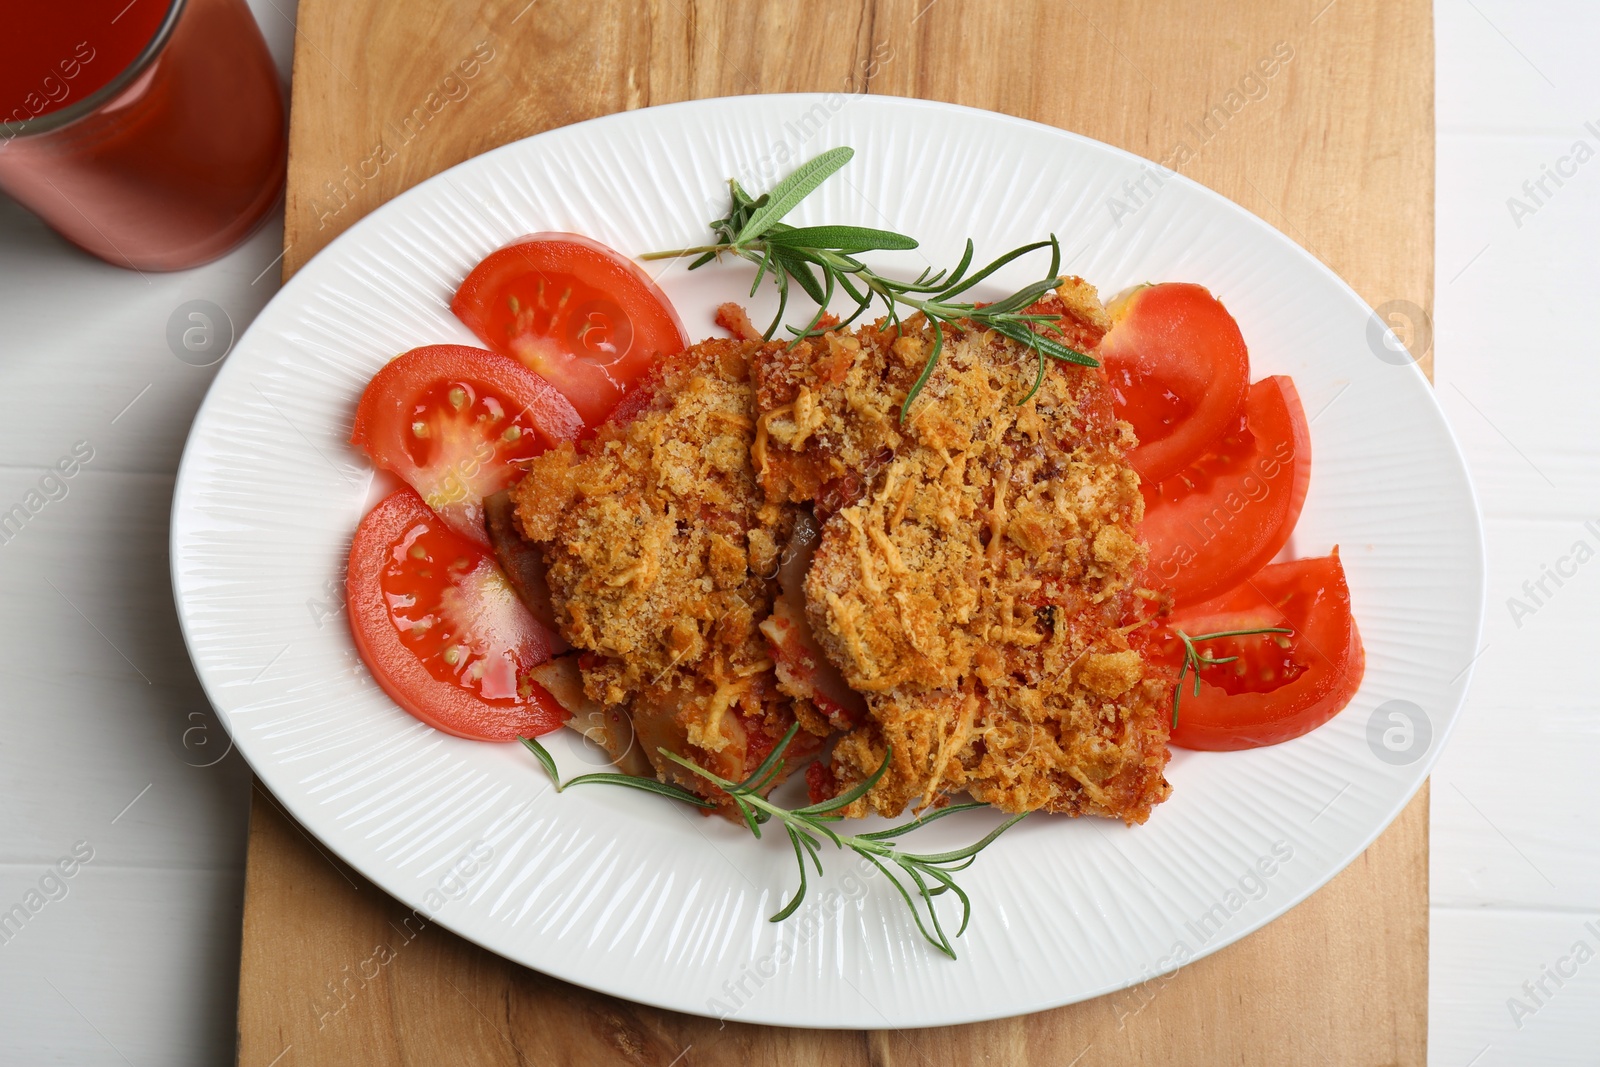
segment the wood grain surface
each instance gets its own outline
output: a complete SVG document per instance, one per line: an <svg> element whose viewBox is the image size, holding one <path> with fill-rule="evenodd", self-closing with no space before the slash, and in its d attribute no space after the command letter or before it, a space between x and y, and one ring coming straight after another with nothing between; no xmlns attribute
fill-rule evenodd
<svg viewBox="0 0 1600 1067"><path fill-rule="evenodd" d="M1433 57L1431 10L1427 1L1075 0L1005 4L947 0L827 0L804 4L628 2L301 0L294 72L285 277L367 211L441 169L522 136L620 110L701 97L787 91L866 92L946 100L1034 119L1124 147L1211 186L1276 225L1330 266L1375 307L1394 300L1432 307ZM298 1067L310 1064L916 1064L983 1063L1099 1067L1141 1063L1424 1065L1427 1009L1427 788L1364 855L1309 900L1257 933L1164 979L1079 1005L1003 1021L931 1030L859 1032L792 1030L711 1021L629 1004L521 968L439 929L402 921L411 913L313 842L258 785L252 812L239 1010L239 1063L248 1067Z"/></svg>

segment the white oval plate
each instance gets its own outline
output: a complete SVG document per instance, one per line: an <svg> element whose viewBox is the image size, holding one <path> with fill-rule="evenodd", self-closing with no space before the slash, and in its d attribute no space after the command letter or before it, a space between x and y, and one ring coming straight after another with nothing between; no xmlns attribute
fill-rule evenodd
<svg viewBox="0 0 1600 1067"><path fill-rule="evenodd" d="M768 1024L866 1028L949 1024L1031 1012L1113 991L1182 965L1256 930L1328 881L1380 833L1419 787L1454 724L1469 678L1483 611L1484 568L1478 512L1459 452L1421 373L1395 354L1375 314L1334 274L1265 222L1198 184L1172 175L1130 214L1111 207L1152 165L1117 149L1046 126L942 103L836 95L717 99L634 111L548 132L469 160L377 208L303 268L257 318L220 371L188 439L174 499L171 560L180 618L200 679L255 773L317 838L395 897L492 951L574 983L670 1009ZM1230 754L1176 752L1168 770L1174 793L1145 826L1035 816L990 846L962 878L975 910L954 962L928 947L892 887L836 852L797 915L781 925L766 921L796 884L795 858L781 835L754 841L743 828L631 791L589 786L557 795L522 747L468 742L434 732L397 709L363 671L340 604L346 553L373 477L346 442L356 401L370 376L393 354L427 342L476 343L447 307L454 288L483 255L522 233L580 231L630 254L700 242L724 208L727 176L759 192L801 160L837 144L855 147L855 161L803 204L790 222L880 225L919 237L921 250L881 258L895 269L952 265L970 234L984 258L1055 231L1062 239L1065 266L1111 294L1146 279L1204 283L1235 313L1251 349L1254 374L1292 373L1312 422L1315 471L1291 552L1303 556L1341 547L1369 659L1363 688L1342 715L1306 737L1268 749ZM674 264L659 278L695 338L713 335L712 309L748 288L751 268L733 262L689 274ZM973 812L922 831L930 847L973 840L996 820ZM562 733L553 744L567 774L586 769L584 749ZM1045 267L1040 256L997 280L1022 285Z"/></svg>

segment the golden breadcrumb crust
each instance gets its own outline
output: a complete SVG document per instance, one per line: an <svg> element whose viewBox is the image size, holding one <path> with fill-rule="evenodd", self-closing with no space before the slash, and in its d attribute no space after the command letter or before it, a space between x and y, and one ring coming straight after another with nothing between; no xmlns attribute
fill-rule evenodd
<svg viewBox="0 0 1600 1067"><path fill-rule="evenodd" d="M920 315L898 328L877 324L796 344L712 339L664 361L591 440L545 452L514 491L518 527L544 553L558 629L579 650L583 693L606 710L631 713L636 740L660 776L710 795L702 782L658 755L660 745L733 780L746 776L797 718L804 727L791 750L791 766L813 756L830 730L840 728L829 762L808 774L816 800L861 782L893 747L891 769L848 815L939 805L961 791L1008 811L1041 810L1143 821L1165 797L1170 681L1147 665L1138 624L1148 615L1138 478L1122 457L1132 433L1112 417L1108 385L1100 371L1050 363L1035 396L1038 360L1028 347L984 330L947 328L941 361L902 425L899 408L927 360L934 334ZM865 698L865 714L824 713L804 685L775 674L770 633L800 624L798 608L775 612L780 562L800 508L810 505L822 526L805 584L805 617L823 654ZM1061 315L1065 344L1091 352L1109 324L1093 287L1073 278L1033 310Z"/></svg>
<svg viewBox="0 0 1600 1067"><path fill-rule="evenodd" d="M704 791L704 783L658 755L662 745L732 780L741 779L765 757L794 720L793 701L778 690L767 643L757 627L771 612L779 551L788 538L794 509L766 502L748 462L756 425L749 362L759 344L714 339L663 361L639 393L624 402L630 410L600 426L594 439L555 448L536 458L513 492L520 532L544 551L556 623L566 641L585 652L580 661L585 694L603 707L630 710L637 740L661 777ZM816 740L804 734L790 750L797 761L816 752Z"/></svg>
<svg viewBox="0 0 1600 1067"><path fill-rule="evenodd" d="M819 643L852 687L865 694L870 721L839 738L826 771L812 776L814 791L831 795L865 779L894 747L890 770L849 814L937 805L961 790L1007 811L1042 810L1144 821L1165 797L1170 682L1147 670L1143 651L1129 636L1144 615L1144 550L1137 538L1143 507L1137 475L1122 458L1132 433L1111 417L1108 385L1099 370L1051 363L1036 394L1037 356L1025 346L988 331L947 328L939 366L900 425L900 406L927 360L934 335L920 315L897 329L880 325L826 338L814 353L765 346L755 354L759 418L751 457L762 485L774 501L816 501L823 532L805 584L807 613ZM1062 313L1069 346L1091 351L1108 325L1094 289L1074 279L1036 309Z"/></svg>

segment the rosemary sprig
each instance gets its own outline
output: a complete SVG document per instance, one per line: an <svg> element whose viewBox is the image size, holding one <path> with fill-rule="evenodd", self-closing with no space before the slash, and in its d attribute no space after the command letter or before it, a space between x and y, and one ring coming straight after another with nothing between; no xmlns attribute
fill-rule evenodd
<svg viewBox="0 0 1600 1067"><path fill-rule="evenodd" d="M816 335L836 293L842 291L855 306L838 327L849 325L880 301L890 322L900 327L902 306L923 314L934 326L934 341L927 362L902 404L901 421L934 372L944 344L943 327L965 321L1027 345L1038 357L1036 381L1020 404L1032 398L1044 380L1048 360L1098 367L1098 361L1056 339L1065 336L1056 316L1028 313L1027 308L1059 285L1060 249L1056 236L1011 250L969 275L975 250L971 238L954 270L924 271L913 280L888 278L856 258L865 251L916 249L915 239L890 231L846 225L791 227L780 220L853 157L853 149L842 147L827 151L804 164L766 193L753 198L734 180L729 181L731 205L728 215L711 223L714 243L645 254L643 260L696 256L688 269L695 270L728 252L757 266L750 293L753 298L769 271L779 293L779 308L763 335L770 340L782 323L792 281L818 304L818 311L803 330L788 326L795 340ZM1051 251L1050 267L1042 278L997 301L981 305L956 299L1012 261L1047 246Z"/></svg>
<svg viewBox="0 0 1600 1067"><path fill-rule="evenodd" d="M1217 666L1237 661L1238 656L1216 658L1198 651L1194 645L1199 642L1229 637L1293 633L1292 629L1279 627L1221 631L1191 637L1180 628L1172 631L1184 645L1184 656L1174 691L1171 727L1175 730L1178 725L1180 699L1186 674L1192 672L1194 677L1193 695L1198 697L1200 689L1200 670L1202 666Z"/></svg>
<svg viewBox="0 0 1600 1067"><path fill-rule="evenodd" d="M960 937L972 915L970 897L955 883L954 874L970 866L979 852L1027 814L1014 815L980 840L959 849L929 854L904 852L889 842L950 814L988 806L977 803L954 804L888 829L856 835L840 835L829 824L841 820L840 810L864 796L888 770L892 756L891 748L874 774L836 798L794 809L783 808L762 794L773 786L782 768L783 754L799 729L795 723L757 769L741 782L729 781L675 753L659 748L663 756L718 787L730 797L753 836L760 839L763 826L775 818L782 824L794 850L800 873L799 889L769 921L780 922L794 914L807 893L807 859L821 875L820 849L825 839L840 849L849 848L872 864L889 879L909 907L920 932L931 944L952 958L956 956L933 899L949 891L961 902L962 920L954 936ZM627 786L667 796L705 809L717 805L683 788L655 780L611 773L585 774L562 783L552 757L537 740L521 738L550 776L558 792L572 785L597 782Z"/></svg>

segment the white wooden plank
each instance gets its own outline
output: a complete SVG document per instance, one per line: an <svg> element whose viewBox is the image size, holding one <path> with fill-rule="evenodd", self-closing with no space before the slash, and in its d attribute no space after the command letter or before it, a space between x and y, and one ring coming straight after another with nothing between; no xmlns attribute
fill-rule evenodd
<svg viewBox="0 0 1600 1067"><path fill-rule="evenodd" d="M1542 165L1559 161L1569 150L1572 138L1540 136L1513 141L1478 135L1439 138L1440 197L1435 326L1436 381L1440 400L1461 439L1487 516L1526 518L1593 517L1600 513L1600 465L1595 464L1590 401L1600 390L1600 360L1593 359L1593 329L1583 309L1593 305L1580 280L1600 275L1600 247L1578 235L1600 232L1600 133L1581 132L1597 155L1560 189L1546 181L1551 194L1532 213L1513 220L1506 201L1532 204L1521 183L1540 178Z"/></svg>
<svg viewBox="0 0 1600 1067"><path fill-rule="evenodd" d="M1600 38L1600 7L1580 0L1528 3L1517 0L1441 0L1435 7L1437 123L1440 136L1470 131L1520 136L1539 131L1562 131L1575 120L1597 117L1591 111L1596 74L1593 59L1593 43Z"/></svg>
<svg viewBox="0 0 1600 1067"><path fill-rule="evenodd" d="M0 867L0 909L38 906L26 919L0 926L0 1019L0 1062L21 1065L211 1067L232 1062L243 881L241 871L122 869L111 865L112 833L101 827L64 832L53 847L50 863ZM54 862L73 859L73 848L81 842L79 855L93 855L67 879Z"/></svg>
<svg viewBox="0 0 1600 1067"><path fill-rule="evenodd" d="M1430 1063L1451 1067L1594 1062L1593 1020L1600 1015L1600 964L1588 963L1560 988L1542 970L1570 960L1579 938L1600 953L1600 930L1583 927L1600 907L1600 842L1593 833L1600 740L1584 638L1600 609L1600 566L1577 543L1600 551L1600 534L1583 523L1600 517L1600 471L1587 401L1600 385L1586 309L1600 257L1590 236L1600 224L1600 164L1573 146L1580 139L1600 157L1600 129L1590 130L1600 79L1592 54L1600 8L1573 2L1524 5L1495 0L1451 0L1436 5L1438 155L1435 331L1436 383L1474 475L1485 514L1490 573L1484 645L1465 715L1433 776L1431 835ZM1560 163L1562 185L1545 176Z"/></svg>
<svg viewBox="0 0 1600 1067"><path fill-rule="evenodd" d="M1429 1063L1435 1067L1559 1067L1594 1064L1596 1052L1596 1020L1600 1018L1600 910L1568 913L1437 909L1432 912Z"/></svg>

